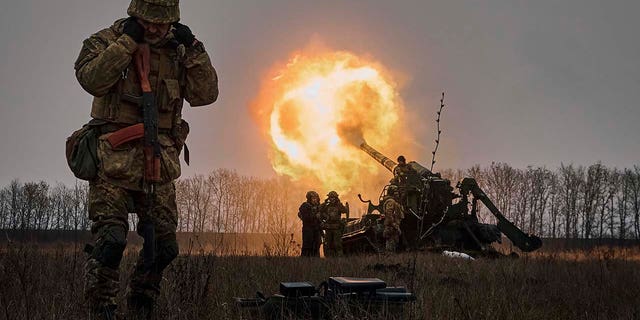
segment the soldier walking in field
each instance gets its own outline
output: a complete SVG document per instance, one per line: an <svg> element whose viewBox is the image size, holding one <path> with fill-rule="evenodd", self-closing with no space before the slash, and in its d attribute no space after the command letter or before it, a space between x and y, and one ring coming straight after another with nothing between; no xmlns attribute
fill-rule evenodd
<svg viewBox="0 0 640 320"><path fill-rule="evenodd" d="M340 200L337 192L333 191L328 193L327 198L320 208L320 217L322 221L322 227L325 233L324 238L324 254L326 257L335 256L342 256L343 254L341 237L342 235L344 226L340 216L344 213L347 214L349 210L348 202L344 206Z"/></svg>
<svg viewBox="0 0 640 320"><path fill-rule="evenodd" d="M302 203L299 209L298 216L302 221L303 225L302 228L302 241L301 256L312 257L320 257L320 247L322 239L322 232L319 212L320 200L318 193L314 191L308 191L306 195L306 202Z"/></svg>
<svg viewBox="0 0 640 320"><path fill-rule="evenodd" d="M179 253L175 235L178 218L174 181L181 173L179 154L183 148L189 128L181 116L184 99L192 106L204 106L216 101L218 94L218 81L216 72L204 47L187 26L178 22L180 18L178 0L132 0L128 9L128 18L118 20L110 27L97 32L85 40L75 66L77 79L83 88L94 97L91 112L92 121L88 124L98 132L96 157L98 161L97 177L90 179L89 202L89 214L92 221L91 229L95 242L86 264L86 296L92 319L115 319L116 301L119 285L119 267L126 244L129 212L135 212L139 219L137 230L143 237L145 242L130 282L127 296L129 312L135 318L150 319L153 314L154 305L159 294L163 271ZM155 133L157 148L148 153L135 130L142 127L143 116L145 135ZM154 126L147 126L147 115L142 112L157 109ZM145 172L152 165L158 172L153 180ZM143 93L151 93L155 101L151 103L142 99ZM157 162L144 160L148 154L156 156ZM185 159L188 163L188 155L185 149Z"/></svg>
<svg viewBox="0 0 640 320"><path fill-rule="evenodd" d="M384 227L383 236L385 240L385 249L389 252L395 252L399 243L401 232L400 226L401 222L404 218L404 208L398 203L399 195L398 187L391 185L388 189L387 194L388 196L383 205L384 215Z"/></svg>

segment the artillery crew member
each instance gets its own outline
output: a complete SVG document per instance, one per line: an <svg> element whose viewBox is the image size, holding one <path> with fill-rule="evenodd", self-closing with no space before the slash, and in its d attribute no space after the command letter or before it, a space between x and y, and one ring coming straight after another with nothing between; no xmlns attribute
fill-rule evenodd
<svg viewBox="0 0 640 320"><path fill-rule="evenodd" d="M395 252L399 243L401 232L400 226L401 222L404 218L404 208L398 203L399 193L397 186L391 185L388 189L387 194L388 196L384 203L384 207L383 208L385 217L384 222L384 227L383 236L385 240L385 247L388 252Z"/></svg>
<svg viewBox="0 0 640 320"><path fill-rule="evenodd" d="M340 216L344 213L347 214L349 210L348 202L343 206L336 191L330 191L327 196L328 197L322 205L320 211L320 215L322 222L322 226L325 233L324 244L324 254L326 257L335 256L342 256L343 254L341 237L342 235L344 226Z"/></svg>
<svg viewBox="0 0 640 320"><path fill-rule="evenodd" d="M302 241L301 256L310 257L320 257L320 247L322 239L322 233L320 216L319 212L320 200L318 193L314 191L308 191L306 195L306 202L302 203L299 209L298 216L302 221L303 224L302 229Z"/></svg>
<svg viewBox="0 0 640 320"><path fill-rule="evenodd" d="M393 169L394 179L392 180L393 184L399 185L405 183L408 176L417 173L410 165L406 163L406 158L401 154L397 159L398 165Z"/></svg>
<svg viewBox="0 0 640 320"><path fill-rule="evenodd" d="M193 107L208 105L216 101L218 94L217 74L203 45L186 25L179 23L180 17L178 0L132 0L127 12L130 17L116 21L113 25L94 34L84 41L80 54L75 63L76 77L83 88L94 97L91 112L92 121L88 124L98 129L97 156L98 161L97 176L90 181L89 194L89 216L92 221L91 230L95 243L86 264L86 296L92 319L113 319L119 285L119 266L126 244L126 238L129 226L128 212L136 212L139 218L138 233L145 235L145 245L136 264L127 295L129 310L134 318L151 318L156 299L159 294L163 271L179 253L175 235L178 218L174 181L181 174L179 154L183 148L189 125L180 117L184 99ZM133 139L115 148L109 138L112 133L142 122L141 92L154 94L157 111L157 147L153 153L158 160L159 173L154 183L148 183L141 139Z"/></svg>

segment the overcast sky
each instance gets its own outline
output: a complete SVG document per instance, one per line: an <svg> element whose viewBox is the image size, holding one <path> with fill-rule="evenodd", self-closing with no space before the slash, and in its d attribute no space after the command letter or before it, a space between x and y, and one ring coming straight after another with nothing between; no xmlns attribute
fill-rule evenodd
<svg viewBox="0 0 640 320"><path fill-rule="evenodd" d="M594 1L588 0L554 1L421 1L251 0L182 0L182 19L206 45L220 78L220 100L210 107L185 110L185 117L193 126L189 141L192 165L183 174L205 173L220 167L236 169L239 173L260 176L274 175L267 157L267 145L262 141L246 107L255 96L263 75L274 63L287 58L291 51L305 47L315 37L331 48L369 55L402 76L400 92L412 116L411 130L425 146L417 145L420 162L429 163L434 133L433 124L440 93L446 90L448 107L443 116L443 135L438 167L465 168L477 163L506 162L514 166L545 165L553 169L563 163L590 164L599 161L609 166L629 167L640 162L640 44L638 40L640 1ZM5 3L0 13L0 186L14 179L70 183L74 180L64 161L64 139L89 119L91 98L75 80L73 65L84 38L126 15L128 0L22 0Z"/></svg>

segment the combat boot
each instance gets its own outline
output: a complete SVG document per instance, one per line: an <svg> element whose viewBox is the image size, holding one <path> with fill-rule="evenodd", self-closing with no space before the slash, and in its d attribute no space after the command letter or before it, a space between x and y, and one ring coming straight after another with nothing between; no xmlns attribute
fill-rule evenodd
<svg viewBox="0 0 640 320"><path fill-rule="evenodd" d="M115 320L119 318L116 316L116 312L117 306L115 305L107 305L109 306L105 306L93 309L90 312L90 320Z"/></svg>
<svg viewBox="0 0 640 320"><path fill-rule="evenodd" d="M133 294L129 296L127 300L128 312L128 320L151 320L155 319L154 308L154 302L151 298L140 295Z"/></svg>

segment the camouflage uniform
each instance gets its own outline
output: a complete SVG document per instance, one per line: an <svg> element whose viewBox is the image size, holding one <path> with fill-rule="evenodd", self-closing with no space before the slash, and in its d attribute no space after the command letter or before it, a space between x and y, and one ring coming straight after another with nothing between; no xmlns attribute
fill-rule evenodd
<svg viewBox="0 0 640 320"><path fill-rule="evenodd" d="M331 192L329 197L322 205L320 211L320 217L323 222L322 225L324 232L324 254L326 257L335 256L343 256L342 241L341 239L344 227L341 218L341 213L348 213L348 208L343 205L338 198L337 193L332 197Z"/></svg>
<svg viewBox="0 0 640 320"><path fill-rule="evenodd" d="M384 228L383 235L386 241L386 250L390 252L395 252L399 242L401 233L400 224L404 216L404 212L403 208L393 197L389 197L384 203L384 215L385 213Z"/></svg>
<svg viewBox="0 0 640 320"><path fill-rule="evenodd" d="M157 184L153 207L150 211L145 206L145 195L142 191L144 166L142 142L138 139L113 149L107 139L110 133L124 127L141 122L142 118L141 109L139 105L123 99L124 95L141 96L141 89L133 55L139 45L128 35L123 33L124 19L120 19L112 26L95 33L85 40L75 66L77 79L83 88L94 96L91 113L93 123L98 123L101 134L98 141L97 156L99 165L97 178L90 182L89 199L89 211L95 245L86 264L86 298L93 311L115 307L119 276L118 269L126 243L129 211L137 213L140 224L149 223L154 226L156 245L154 265L146 269L139 258L130 284L129 297L152 304L158 295L163 271L179 253L175 235L178 217L174 182L181 174L179 156L188 133L188 124L180 118L184 99L192 106L201 106L213 103L218 95L217 76L208 56L201 43L186 47L175 40L171 29L163 40L151 46L149 81L156 100L158 111L159 142L161 146L161 181ZM178 0L133 0L128 11L129 15L142 17L147 21L157 23L177 22L179 18Z"/></svg>
<svg viewBox="0 0 640 320"><path fill-rule="evenodd" d="M406 182L406 180L409 175L417 173L409 164L405 163L400 163L393 169L394 179L392 180L393 184L400 185Z"/></svg>
<svg viewBox="0 0 640 320"><path fill-rule="evenodd" d="M398 157L398 162L397 166L393 170L394 178L389 182L393 185L398 186L398 196L397 201L403 204L407 204L407 195L409 186L408 182L410 176L417 175L417 171L412 167L406 163L404 156Z"/></svg>

